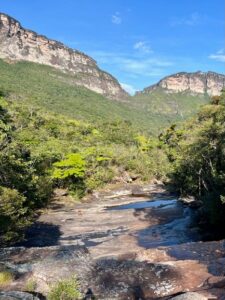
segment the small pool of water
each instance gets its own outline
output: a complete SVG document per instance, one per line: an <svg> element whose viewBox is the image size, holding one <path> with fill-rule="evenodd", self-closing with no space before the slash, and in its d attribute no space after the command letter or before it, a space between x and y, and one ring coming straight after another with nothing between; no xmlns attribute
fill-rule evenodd
<svg viewBox="0 0 225 300"><path fill-rule="evenodd" d="M132 234L137 240L139 245L145 248L154 248L162 246L166 246L179 244L201 240L201 238L195 224L194 210L184 205L175 198L170 198L158 198L146 201L139 201L116 206L106 208L111 211L131 210L135 211L137 218L141 212L142 213L141 217L150 221L154 219L157 223Z"/></svg>
<svg viewBox="0 0 225 300"><path fill-rule="evenodd" d="M132 209L136 209L153 208L161 208L161 209L165 208L174 207L177 205L177 199L157 199L155 200L143 201L131 203L116 206L108 207L107 210L119 210Z"/></svg>

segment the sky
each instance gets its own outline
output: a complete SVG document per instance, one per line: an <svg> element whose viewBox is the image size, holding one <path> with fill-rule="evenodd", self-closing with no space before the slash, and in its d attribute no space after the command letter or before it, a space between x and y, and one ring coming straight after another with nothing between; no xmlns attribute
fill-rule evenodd
<svg viewBox="0 0 225 300"><path fill-rule="evenodd" d="M123 87L131 93L144 88L157 82L165 76L179 72L212 71L225 74L225 0L63 0L0 0L0 12L6 13L20 21L23 27L28 28L53 39L61 41L70 47L81 51L93 57L101 68L116 77Z"/></svg>

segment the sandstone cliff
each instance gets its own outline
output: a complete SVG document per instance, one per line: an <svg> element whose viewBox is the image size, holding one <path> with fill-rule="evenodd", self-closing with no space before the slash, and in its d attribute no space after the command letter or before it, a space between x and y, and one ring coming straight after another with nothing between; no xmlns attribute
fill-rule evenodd
<svg viewBox="0 0 225 300"><path fill-rule="evenodd" d="M156 84L146 88L142 91L137 93L140 94L142 93L147 94L156 89L161 88L165 90L166 92L171 93L186 92L190 92L194 94L207 94L211 96L218 95L220 94L222 89L225 88L225 75L220 74L213 72L200 72L190 73L182 72L164 78Z"/></svg>
<svg viewBox="0 0 225 300"><path fill-rule="evenodd" d="M81 52L67 47L63 44L54 40L49 39L30 30L24 29L18 21L6 14L0 13L0 58L7 60L14 61L23 60L52 66L65 72L72 72L75 76L76 84L84 86L91 90L104 95L107 97L120 100L126 98L128 95L121 87L118 81L111 75L99 69L96 63L92 58Z"/></svg>

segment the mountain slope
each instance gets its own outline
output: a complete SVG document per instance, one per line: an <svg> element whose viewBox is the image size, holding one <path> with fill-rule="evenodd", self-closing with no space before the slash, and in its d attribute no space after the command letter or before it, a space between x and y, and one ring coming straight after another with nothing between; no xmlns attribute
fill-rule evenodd
<svg viewBox="0 0 225 300"><path fill-rule="evenodd" d="M113 101L84 87L73 85L74 75L70 74L65 74L58 70L51 67L23 61L11 64L0 59L0 89L6 92L10 98L17 102L26 103L32 107L39 106L51 112L59 113L70 118L74 118L86 121L97 122L110 122L118 120L126 120L132 122L137 128L145 130L154 131L156 127L154 123L158 119L141 109L132 107L129 103L122 103L118 101Z"/></svg>
<svg viewBox="0 0 225 300"><path fill-rule="evenodd" d="M222 89L225 88L225 75L212 72L206 72L206 73L198 71L193 73L182 72L168 76L159 81L157 84L149 86L142 91L136 94L151 94L151 92L158 89L158 88L162 88L165 92L169 93L173 93L186 92L194 94L207 94L211 96L220 95Z"/></svg>
<svg viewBox="0 0 225 300"><path fill-rule="evenodd" d="M225 75L214 73L216 72L200 72L190 73L183 72L165 77L156 84L148 87L141 91L136 93L132 100L132 105L147 111L151 111L152 114L158 115L159 121L167 118L171 122L177 122L185 120L197 112L201 106L209 102L211 96L219 95L225 86Z"/></svg>
<svg viewBox="0 0 225 300"><path fill-rule="evenodd" d="M172 123L181 122L196 113L201 106L209 102L210 95L217 95L225 84L225 76L212 72L180 73L163 78L160 82L137 93L134 97L130 97L121 87L116 79L109 74L99 69L95 61L90 57L76 50L71 49L58 42L39 35L32 31L24 29L18 21L0 12L0 59L0 83L0 88L9 92L11 98L34 105L41 106L50 111L72 117L89 121L104 122L119 120L125 120L130 122L139 130L147 131L151 134L157 134ZM115 99L121 101L112 101L107 98Z"/></svg>
<svg viewBox="0 0 225 300"><path fill-rule="evenodd" d="M23 61L12 63L8 63L0 59L0 89L6 91L14 101L27 103L31 106L39 106L52 112L59 113L68 117L94 122L109 122L117 120L125 120L131 122L139 131L146 131L154 135L159 133L166 127L173 123L180 122L188 118L197 112L201 106L209 102L209 96L205 94L198 94L192 95L188 92L172 93L167 93L161 88L156 89L149 94L139 94L130 98L125 102L113 101L108 99L101 95L81 86L74 85L74 75L70 73L64 73L59 70L52 67Z"/></svg>
<svg viewBox="0 0 225 300"><path fill-rule="evenodd" d="M73 79L73 84L84 86L89 89L104 95L110 98L122 100L127 98L128 94L124 91L117 80L111 75L99 69L94 59L79 51L67 47L61 43L47 38L47 37L40 35L30 30L24 29L18 21L6 14L0 13L0 58L6 59L12 61L17 61L24 60L52 66L65 72L70 72L75 75Z"/></svg>

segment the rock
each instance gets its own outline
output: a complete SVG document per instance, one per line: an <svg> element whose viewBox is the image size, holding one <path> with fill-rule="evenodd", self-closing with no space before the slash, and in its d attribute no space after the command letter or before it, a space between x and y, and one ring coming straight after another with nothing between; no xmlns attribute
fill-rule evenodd
<svg viewBox="0 0 225 300"><path fill-rule="evenodd" d="M140 262L132 260L102 259L97 261L92 272L90 282L92 284L94 293L97 297L97 299L129 300L138 299L160 299L160 297L172 295L180 290L180 288L176 283L180 275L173 266L171 266L164 264L155 264L144 262Z"/></svg>
<svg viewBox="0 0 225 300"><path fill-rule="evenodd" d="M194 292L189 292L187 293L186 293L170 298L170 300L208 300L208 297L206 297L198 293Z"/></svg>
<svg viewBox="0 0 225 300"><path fill-rule="evenodd" d="M156 84L146 88L142 91L137 94L148 94L157 89L157 88L161 88L165 91L169 93L189 92L196 94L204 94L206 93L211 96L220 95L221 91L225 86L225 75L212 72L200 72L190 73L183 72L168 76L164 78Z"/></svg>
<svg viewBox="0 0 225 300"><path fill-rule="evenodd" d="M180 197L178 200L183 202L183 203L188 205L189 206L193 208L198 208L202 206L202 201L198 200L195 197L191 196L182 197L184 196Z"/></svg>
<svg viewBox="0 0 225 300"><path fill-rule="evenodd" d="M27 281L32 278L36 285L36 291L40 292L43 295L47 295L52 284L62 279L65 279L76 274L78 275L79 279L83 279L82 283L85 289L88 284L85 279L87 274L92 264L92 260L89 255L88 251L85 247L72 245L67 247L63 246L43 247L30 248L18 247L4 248L0 249L0 261L11 271L16 275L15 280L7 286L7 290L12 289L25 290ZM20 299L27 299L25 298L17 298Z"/></svg>
<svg viewBox="0 0 225 300"><path fill-rule="evenodd" d="M55 197L61 197L69 195L68 194L68 190L66 189L62 189L58 188L54 190L54 193Z"/></svg>
<svg viewBox="0 0 225 300"><path fill-rule="evenodd" d="M73 84L81 85L89 89L113 99L118 99L120 100L125 99L129 96L122 88L117 80L111 75L99 69L94 59L79 51L67 47L63 44L57 41L49 39L46 37L30 30L24 29L18 21L6 14L0 13L0 58L10 61L19 61L23 60L43 64L48 65L66 72L70 72L75 75L74 78Z"/></svg>
<svg viewBox="0 0 225 300"><path fill-rule="evenodd" d="M6 292L0 292L0 300L39 300L40 298L36 296L35 296L32 294L26 292L14 291L10 291Z"/></svg>

